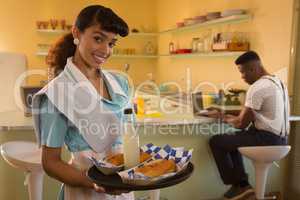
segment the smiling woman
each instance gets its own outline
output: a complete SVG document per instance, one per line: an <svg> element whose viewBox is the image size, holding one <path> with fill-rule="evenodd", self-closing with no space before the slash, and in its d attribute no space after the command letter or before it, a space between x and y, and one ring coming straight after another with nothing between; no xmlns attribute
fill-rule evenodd
<svg viewBox="0 0 300 200"><path fill-rule="evenodd" d="M110 9L99 5L86 7L80 12L72 29L72 33L67 34L57 42L51 50L47 58L47 62L54 70L56 78L49 82L47 86L35 95L33 99L33 116L37 140L42 147L42 162L45 173L65 184L60 194L60 199L73 200L85 199L90 200L99 199L104 200L108 199L133 200L133 193L124 194L128 191L114 191L95 185L86 177L85 172L91 165L88 156L100 157L112 153L120 143L120 129L110 133L110 127L120 127L122 112L130 100L127 79L121 75L101 69L103 64L110 56L118 35L125 37L128 33L128 25ZM61 150L65 143L72 155L72 159L68 164L61 160ZM108 128L103 131L103 127ZM82 125L83 120L85 125Z"/></svg>
<svg viewBox="0 0 300 200"><path fill-rule="evenodd" d="M67 58L75 55L76 46L82 42L86 44L87 39L92 44L96 44L101 45L108 43L110 50L114 45L116 41L115 35L118 34L123 37L128 36L128 25L118 16L109 8L98 5L96 6L90 6L82 10L78 16L72 29L72 33L67 34L57 41L57 42L50 50L48 55L46 59L47 64L54 68L55 77L63 70L67 62ZM78 47L86 47L81 45Z"/></svg>

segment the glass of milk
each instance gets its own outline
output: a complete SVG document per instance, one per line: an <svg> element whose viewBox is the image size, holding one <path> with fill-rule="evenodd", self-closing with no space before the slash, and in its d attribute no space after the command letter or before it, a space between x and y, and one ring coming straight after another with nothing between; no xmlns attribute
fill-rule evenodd
<svg viewBox="0 0 300 200"><path fill-rule="evenodd" d="M128 108L124 110L124 131L122 136L123 142L124 163L126 169L132 168L133 167L139 164L140 158L139 140L139 136L138 136L133 124L133 110L130 108Z"/></svg>

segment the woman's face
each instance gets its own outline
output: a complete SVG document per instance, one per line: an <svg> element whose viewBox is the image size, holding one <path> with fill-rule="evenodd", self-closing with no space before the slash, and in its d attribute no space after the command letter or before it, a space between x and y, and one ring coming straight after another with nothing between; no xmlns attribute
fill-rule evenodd
<svg viewBox="0 0 300 200"><path fill-rule="evenodd" d="M115 33L109 32L102 30L100 25L99 24L97 25L93 25L87 28L82 32L77 31L79 42L78 48L80 55L87 67L98 68L109 58L112 52L112 49L115 45L117 40L117 36Z"/></svg>

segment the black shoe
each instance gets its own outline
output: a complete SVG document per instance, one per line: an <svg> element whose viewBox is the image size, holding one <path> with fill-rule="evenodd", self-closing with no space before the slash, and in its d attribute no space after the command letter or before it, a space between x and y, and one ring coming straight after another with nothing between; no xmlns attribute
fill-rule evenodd
<svg viewBox="0 0 300 200"><path fill-rule="evenodd" d="M232 186L224 195L224 199L227 200L237 200L247 196L250 194L254 193L254 190L253 189L250 185L245 187L236 186Z"/></svg>

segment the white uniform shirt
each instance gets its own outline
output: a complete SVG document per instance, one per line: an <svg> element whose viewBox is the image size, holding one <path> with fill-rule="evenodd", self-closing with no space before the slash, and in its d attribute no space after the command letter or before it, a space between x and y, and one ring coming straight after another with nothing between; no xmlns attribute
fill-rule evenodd
<svg viewBox="0 0 300 200"><path fill-rule="evenodd" d="M254 123L256 128L260 130L265 130L279 135L286 136L289 132L289 123L288 119L289 115L289 101L287 89L281 81L280 79L274 76L264 76L252 84L247 92L245 106L252 109L254 113L255 119Z"/></svg>

